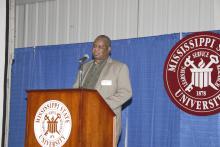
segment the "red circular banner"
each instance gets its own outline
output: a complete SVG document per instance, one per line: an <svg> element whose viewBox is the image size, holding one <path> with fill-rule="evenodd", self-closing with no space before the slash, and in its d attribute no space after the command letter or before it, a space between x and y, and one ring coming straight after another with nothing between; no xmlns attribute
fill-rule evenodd
<svg viewBox="0 0 220 147"><path fill-rule="evenodd" d="M182 110L188 113L196 115L209 115L217 113L220 111L220 35L215 33L209 32L201 32L199 33L194 33L187 36L182 39L173 47L168 56L165 63L164 68L164 83L168 94L173 103L177 106Z"/></svg>

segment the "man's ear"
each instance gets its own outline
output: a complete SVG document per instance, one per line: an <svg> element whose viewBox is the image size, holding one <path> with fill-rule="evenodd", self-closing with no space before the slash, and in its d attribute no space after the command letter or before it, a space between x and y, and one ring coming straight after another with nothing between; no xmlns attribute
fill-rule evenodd
<svg viewBox="0 0 220 147"><path fill-rule="evenodd" d="M108 52L111 53L111 47L108 47Z"/></svg>

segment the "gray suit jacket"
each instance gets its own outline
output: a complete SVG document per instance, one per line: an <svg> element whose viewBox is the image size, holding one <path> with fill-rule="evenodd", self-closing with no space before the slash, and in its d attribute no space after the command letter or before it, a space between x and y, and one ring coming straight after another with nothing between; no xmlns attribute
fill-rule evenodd
<svg viewBox="0 0 220 147"><path fill-rule="evenodd" d="M115 113L116 115L117 140L118 140L121 132L121 107L124 103L130 99L132 95L132 91L129 76L129 71L127 65L123 63L113 60L109 57L101 73L95 88L100 94ZM82 83L83 83L86 76L86 75L91 67L93 60L83 65L83 78ZM79 87L79 75L78 73L77 79L74 85L74 89Z"/></svg>

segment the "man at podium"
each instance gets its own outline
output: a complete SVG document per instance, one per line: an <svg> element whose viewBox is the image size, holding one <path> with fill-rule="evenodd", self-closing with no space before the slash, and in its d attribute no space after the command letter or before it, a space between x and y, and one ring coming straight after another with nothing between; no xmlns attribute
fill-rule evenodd
<svg viewBox="0 0 220 147"><path fill-rule="evenodd" d="M106 102L116 114L116 126L117 130L116 135L118 141L121 131L121 109L123 104L130 99L132 95L132 91L129 76L129 71L127 65L118 61L114 60L110 57L111 51L111 41L109 37L105 35L99 35L94 41L92 50L93 60L84 64L83 65L81 70L78 74L77 79L74 85L74 89L75 88L95 89L99 92Z"/></svg>

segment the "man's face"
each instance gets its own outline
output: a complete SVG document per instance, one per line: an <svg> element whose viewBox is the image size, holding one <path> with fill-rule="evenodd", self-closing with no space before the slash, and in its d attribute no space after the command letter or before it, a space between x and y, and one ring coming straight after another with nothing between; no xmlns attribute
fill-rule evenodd
<svg viewBox="0 0 220 147"><path fill-rule="evenodd" d="M99 39L97 40L93 43L93 47L92 51L94 59L97 60L104 60L108 58L111 48L109 46L108 48L104 40L100 39Z"/></svg>

